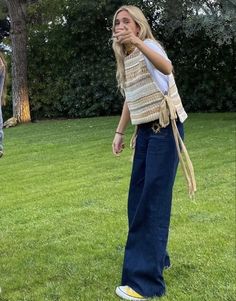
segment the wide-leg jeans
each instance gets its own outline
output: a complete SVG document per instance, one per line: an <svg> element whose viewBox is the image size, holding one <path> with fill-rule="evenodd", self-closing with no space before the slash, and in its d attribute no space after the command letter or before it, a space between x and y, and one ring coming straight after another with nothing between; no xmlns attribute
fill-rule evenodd
<svg viewBox="0 0 236 301"><path fill-rule="evenodd" d="M128 215L129 229L125 252L122 277L122 285L128 285L136 291L145 297L162 296L165 292L165 284L163 276L163 270L165 266L170 264L167 250L172 198L172 191L178 164L178 157L171 124L159 132L154 134L150 124L145 124L138 127L135 151L129 192L128 203ZM177 121L177 126L182 139L184 134L183 129L183 124Z"/></svg>

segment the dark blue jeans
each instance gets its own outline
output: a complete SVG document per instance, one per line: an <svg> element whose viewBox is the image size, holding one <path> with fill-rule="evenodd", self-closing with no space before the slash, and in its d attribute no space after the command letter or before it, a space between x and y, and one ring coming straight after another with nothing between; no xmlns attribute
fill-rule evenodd
<svg viewBox="0 0 236 301"><path fill-rule="evenodd" d="M169 229L172 198L172 191L178 164L178 157L171 125L160 130L160 132L155 134L151 128L150 124L139 126L130 185L128 203L128 213L129 229L125 252L122 279L122 285L128 285L143 296L147 297L162 296L165 292L165 283L163 277L163 270L166 265L170 264L167 252L167 245ZM180 133L183 139L183 124L177 121L177 125Z"/></svg>

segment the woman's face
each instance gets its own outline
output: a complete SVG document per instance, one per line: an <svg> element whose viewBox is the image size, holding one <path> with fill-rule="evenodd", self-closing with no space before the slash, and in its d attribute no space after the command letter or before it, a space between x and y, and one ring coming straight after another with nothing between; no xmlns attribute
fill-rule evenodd
<svg viewBox="0 0 236 301"><path fill-rule="evenodd" d="M116 34L125 29L124 26L128 27L134 34L135 35L137 36L139 32L139 27L135 22L127 11L123 10L124 11L120 11L117 15L115 21L114 33Z"/></svg>

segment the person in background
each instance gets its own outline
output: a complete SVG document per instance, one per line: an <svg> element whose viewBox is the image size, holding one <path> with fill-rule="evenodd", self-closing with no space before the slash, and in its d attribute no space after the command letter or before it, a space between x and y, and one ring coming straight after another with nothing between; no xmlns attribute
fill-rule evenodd
<svg viewBox="0 0 236 301"><path fill-rule="evenodd" d="M124 148L124 138L125 130L129 122L136 126L137 130L133 140L134 150L133 166L131 176L128 200L128 218L129 230L125 250L121 286L116 287L116 294L126 300L145 300L150 297L159 297L165 294L166 289L163 274L164 269L170 267L170 259L167 251L167 247L170 219L173 187L179 159L184 170L188 185L190 195L194 194L196 187L193 168L182 139L184 135L183 123L187 117L178 92L172 72L172 64L160 43L154 38L147 20L139 8L129 5L118 8L113 19L113 49L116 57L118 86L125 97L122 114L116 130L112 146L113 154L119 156Z"/></svg>
<svg viewBox="0 0 236 301"><path fill-rule="evenodd" d="M3 129L3 125L2 110L1 108L4 103L5 98L6 84L6 63L3 55L0 50L0 159L3 155L3 136L4 138Z"/></svg>

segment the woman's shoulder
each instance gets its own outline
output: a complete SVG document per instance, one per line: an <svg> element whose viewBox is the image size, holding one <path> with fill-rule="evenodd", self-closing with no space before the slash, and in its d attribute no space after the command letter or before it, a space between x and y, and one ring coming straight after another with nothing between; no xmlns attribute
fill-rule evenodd
<svg viewBox="0 0 236 301"><path fill-rule="evenodd" d="M163 49L163 47L159 41L153 39L147 38L146 40L145 38L143 42L146 44L153 45L159 47Z"/></svg>
<svg viewBox="0 0 236 301"><path fill-rule="evenodd" d="M149 39L145 39L143 42L149 47L153 50L166 57L168 57L167 54L164 49L162 45L157 40Z"/></svg>

